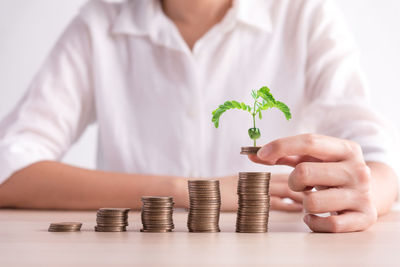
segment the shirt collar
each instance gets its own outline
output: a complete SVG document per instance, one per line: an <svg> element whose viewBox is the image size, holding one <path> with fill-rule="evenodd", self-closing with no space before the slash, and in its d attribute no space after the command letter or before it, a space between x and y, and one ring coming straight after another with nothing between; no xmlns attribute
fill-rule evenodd
<svg viewBox="0 0 400 267"><path fill-rule="evenodd" d="M271 2L273 1L267 0L235 0L234 3L234 7L236 6L237 10L236 17L238 21L249 26L256 28L265 32L272 32L271 11Z"/></svg>
<svg viewBox="0 0 400 267"><path fill-rule="evenodd" d="M162 11L160 5L159 0L128 0L122 4L121 10L114 21L112 27L112 33L117 34L151 35L151 32L154 30L156 22L162 21ZM237 21L254 28L267 32L271 32L272 30L271 15L270 0L234 0L233 6L234 12L234 17Z"/></svg>

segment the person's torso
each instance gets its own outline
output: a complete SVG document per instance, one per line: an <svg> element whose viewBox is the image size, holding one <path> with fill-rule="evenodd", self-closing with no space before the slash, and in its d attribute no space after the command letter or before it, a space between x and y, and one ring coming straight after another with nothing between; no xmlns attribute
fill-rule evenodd
<svg viewBox="0 0 400 267"><path fill-rule="evenodd" d="M235 100L252 105L251 90L268 85L275 97L289 106L294 117L289 123L278 109L270 109L265 112L262 120L257 120L257 126L261 131L260 145L281 137L298 133L299 118L303 99L305 54L303 40L295 34L296 20L288 21L266 13L266 17L271 16L271 30L263 30L239 22L231 24L235 20L229 14L197 43L193 52L188 50L174 25L164 17L155 16L150 34L143 34L135 28L132 33L121 21L127 13L127 8L136 8L132 1L128 4L108 6L112 11L109 20L115 22L92 29L96 112L99 129L99 169L193 177L205 177L229 175L241 171L265 169L265 166L257 166L239 154L241 146L253 145L246 131L253 126L250 113L238 110L228 111L221 116L220 125L217 130L211 121L211 112L227 100ZM276 12L284 12L285 5L269 6ZM114 24L119 20L122 28ZM289 14L279 14L283 17Z"/></svg>

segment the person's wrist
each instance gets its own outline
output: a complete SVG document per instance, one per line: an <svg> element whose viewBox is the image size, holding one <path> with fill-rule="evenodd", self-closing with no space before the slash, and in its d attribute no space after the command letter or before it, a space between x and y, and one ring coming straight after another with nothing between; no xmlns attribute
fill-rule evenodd
<svg viewBox="0 0 400 267"><path fill-rule="evenodd" d="M173 177L171 180L171 186L175 204L176 207L188 207L188 199L187 180L189 179L182 177Z"/></svg>
<svg viewBox="0 0 400 267"><path fill-rule="evenodd" d="M370 168L371 172L371 191L373 202L377 210L378 215L382 215L387 213L390 211L393 204L396 200L398 195L398 180L397 176L391 168L387 166L382 163L374 162L367 162L367 164Z"/></svg>

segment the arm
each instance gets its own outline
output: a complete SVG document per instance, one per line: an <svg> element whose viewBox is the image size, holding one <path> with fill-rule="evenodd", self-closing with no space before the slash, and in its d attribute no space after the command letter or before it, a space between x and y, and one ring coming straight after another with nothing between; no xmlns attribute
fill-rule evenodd
<svg viewBox="0 0 400 267"><path fill-rule="evenodd" d="M129 207L133 209L141 209L141 196L149 195L174 197L175 207L188 207L188 199L187 178L172 176L163 176L134 174L89 170L51 161L43 161L31 165L15 173L0 186L0 208L56 209L84 210L91 209L97 209L101 207ZM236 189L237 185L237 176L219 177L222 197L222 211L235 211L237 207Z"/></svg>
<svg viewBox="0 0 400 267"><path fill-rule="evenodd" d="M76 210L95 209L102 207L129 207L135 209L139 209L141 205L140 197L144 195L173 195L176 206L182 207L186 205L187 200L186 191L181 188L186 182L184 178L176 177L130 174L119 173L89 170L71 166L57 162L47 161L43 161L31 165L15 173L0 186L0 207L26 208L39 209L72 209Z"/></svg>

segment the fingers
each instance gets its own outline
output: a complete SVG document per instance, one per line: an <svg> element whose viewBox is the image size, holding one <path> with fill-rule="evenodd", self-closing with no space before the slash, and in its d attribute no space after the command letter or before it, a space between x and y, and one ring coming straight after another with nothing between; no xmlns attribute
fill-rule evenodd
<svg viewBox="0 0 400 267"><path fill-rule="evenodd" d="M320 213L333 212L347 210L358 210L361 200L358 193L351 189L343 189L331 188L324 190L304 193L303 205L305 212L315 214Z"/></svg>
<svg viewBox="0 0 400 267"><path fill-rule="evenodd" d="M296 166L295 168L289 176L289 186L292 190L297 192L304 191L316 186L326 186L333 187L345 185L351 182L351 173L347 169L347 165L342 163L320 163L308 162L306 163L302 163Z"/></svg>
<svg viewBox="0 0 400 267"><path fill-rule="evenodd" d="M285 165L289 166L294 167L299 164L303 162L321 162L321 160L310 156L304 155L306 156L288 156L278 159L276 163L274 164L279 165Z"/></svg>
<svg viewBox="0 0 400 267"><path fill-rule="evenodd" d="M288 203L284 201L280 198L271 196L270 205L271 203L271 209L276 210L292 212L297 212L302 211L303 207L300 203L292 202L294 203Z"/></svg>
<svg viewBox="0 0 400 267"><path fill-rule="evenodd" d="M295 192L289 189L287 182L271 182L269 191L271 196L274 196L282 198L289 198L295 201L295 202L302 203L303 201L304 194L303 193Z"/></svg>
<svg viewBox="0 0 400 267"><path fill-rule="evenodd" d="M257 155L260 160L274 166L279 159L289 156L310 156L319 160L332 162L341 161L350 158L354 158L354 154L356 154L360 157L362 157L361 148L355 143L350 141L332 137L313 134L305 134L301 135L293 136L275 140L265 145L258 151Z"/></svg>
<svg viewBox="0 0 400 267"><path fill-rule="evenodd" d="M339 215L334 215L327 217L322 217L314 215L309 214L304 217L304 221L312 231L317 232L329 232L333 233L346 232L362 231L367 229L376 222L377 218L376 214L356 212L346 212Z"/></svg>
<svg viewBox="0 0 400 267"><path fill-rule="evenodd" d="M269 162L261 160L256 154L249 154L248 157L250 160L256 163L267 165L272 165L270 164L269 163Z"/></svg>
<svg viewBox="0 0 400 267"><path fill-rule="evenodd" d="M318 159L310 156L304 155L306 156L299 156L295 155L297 156L286 156L279 159L275 162L275 165L285 165L293 167L302 162L320 162L322 161ZM267 165L272 165L270 162L262 160L255 154L249 154L248 157L250 160L256 163Z"/></svg>

